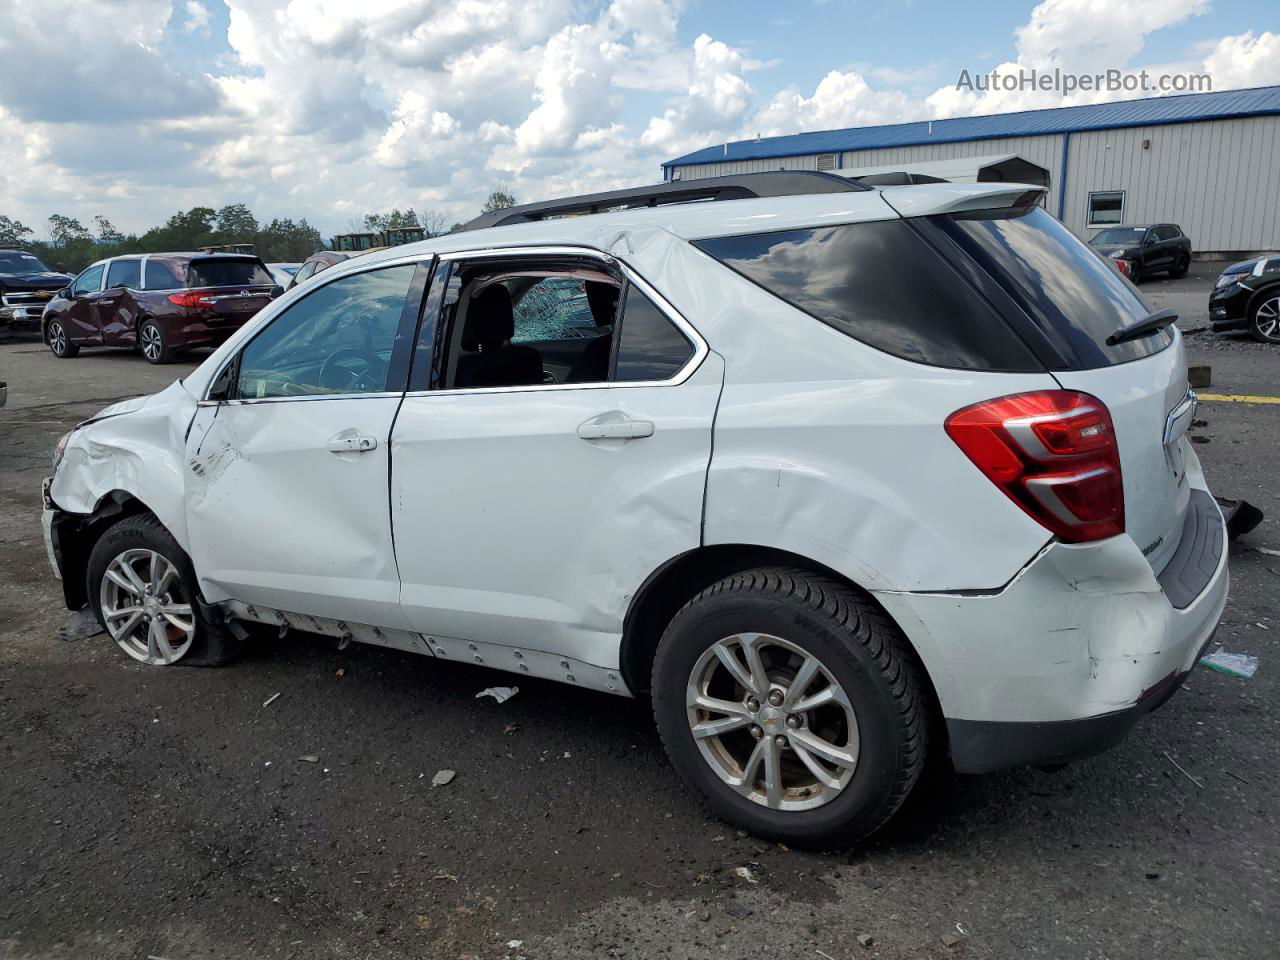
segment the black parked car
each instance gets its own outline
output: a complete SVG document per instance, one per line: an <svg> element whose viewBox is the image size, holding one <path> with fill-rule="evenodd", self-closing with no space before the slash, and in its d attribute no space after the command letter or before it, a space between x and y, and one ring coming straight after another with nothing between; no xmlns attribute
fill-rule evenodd
<svg viewBox="0 0 1280 960"><path fill-rule="evenodd" d="M1210 296L1209 305L1210 320L1213 330L1247 329L1257 341L1269 343L1280 343L1280 254L1268 254L1230 265L1222 271Z"/></svg>
<svg viewBox="0 0 1280 960"><path fill-rule="evenodd" d="M44 308L57 292L71 282L73 276L50 271L38 257L28 252L16 249L0 249L0 326L38 328Z"/></svg>
<svg viewBox="0 0 1280 960"><path fill-rule="evenodd" d="M1102 229L1090 241L1090 245L1103 256L1113 259L1122 272L1135 284L1153 272L1167 272L1172 278L1180 278L1186 275L1190 266L1192 250L1191 242L1177 224L1161 224L1116 226Z"/></svg>

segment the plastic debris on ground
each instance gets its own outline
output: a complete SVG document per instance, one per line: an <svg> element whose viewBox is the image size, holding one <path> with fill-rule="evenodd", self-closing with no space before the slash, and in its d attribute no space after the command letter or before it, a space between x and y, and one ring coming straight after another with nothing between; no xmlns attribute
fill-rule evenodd
<svg viewBox="0 0 1280 960"><path fill-rule="evenodd" d="M431 783L433 787L443 786L449 784L456 776L456 771L449 769L442 769L433 776Z"/></svg>
<svg viewBox="0 0 1280 960"><path fill-rule="evenodd" d="M1245 679L1251 678L1256 671L1258 664L1257 656L1230 653L1220 650L1200 658L1199 663L1208 668L1229 675Z"/></svg>
<svg viewBox="0 0 1280 960"><path fill-rule="evenodd" d="M475 695L477 699L490 696L500 704L504 702L517 694L519 687L491 687L483 690Z"/></svg>
<svg viewBox="0 0 1280 960"><path fill-rule="evenodd" d="M70 614L65 624L59 628L58 632L61 639L68 642L81 640L106 633L105 628L98 622L97 618L90 609L86 608Z"/></svg>

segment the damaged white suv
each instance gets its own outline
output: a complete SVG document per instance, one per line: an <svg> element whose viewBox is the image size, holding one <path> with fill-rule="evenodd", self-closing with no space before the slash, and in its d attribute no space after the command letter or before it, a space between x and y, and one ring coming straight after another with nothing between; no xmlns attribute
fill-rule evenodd
<svg viewBox="0 0 1280 960"><path fill-rule="evenodd" d="M1135 289L1043 210L1035 187L938 184L872 189L830 174L788 172L692 181L499 211L473 229L343 263L272 303L181 383L104 411L60 441L43 519L69 608L91 608L126 654L150 664L226 662L254 622L376 644L627 696L648 692L671 761L724 818L766 836L810 844L860 839L884 824L913 788L929 751L947 755L960 772L1062 762L1105 749L1175 690L1215 631L1228 593L1224 522L1184 434L1194 412L1181 339L1168 312L1152 314Z"/></svg>

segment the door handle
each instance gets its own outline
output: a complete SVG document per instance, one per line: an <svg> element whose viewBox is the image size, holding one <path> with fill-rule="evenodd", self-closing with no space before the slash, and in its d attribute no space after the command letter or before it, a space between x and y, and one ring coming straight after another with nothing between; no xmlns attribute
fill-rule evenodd
<svg viewBox="0 0 1280 960"><path fill-rule="evenodd" d="M377 438L366 435L355 435L353 436L337 436L328 441L327 448L330 452L339 453L362 453L374 450L377 446Z"/></svg>
<svg viewBox="0 0 1280 960"><path fill-rule="evenodd" d="M616 419L603 419L610 416L606 414L601 417L593 418L579 425L577 435L584 440L611 439L638 439L652 436L656 430L653 422L645 420L635 420L630 418Z"/></svg>

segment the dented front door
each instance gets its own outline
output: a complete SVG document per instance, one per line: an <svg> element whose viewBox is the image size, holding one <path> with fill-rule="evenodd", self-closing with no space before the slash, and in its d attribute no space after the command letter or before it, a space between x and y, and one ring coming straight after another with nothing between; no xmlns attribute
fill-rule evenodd
<svg viewBox="0 0 1280 960"><path fill-rule="evenodd" d="M231 599L279 610L372 625L405 628L388 514L389 433L403 394L412 331L425 280L411 263L342 276L316 286L254 335L227 369L226 385L200 406L186 441L185 475L190 551L207 601Z"/></svg>

